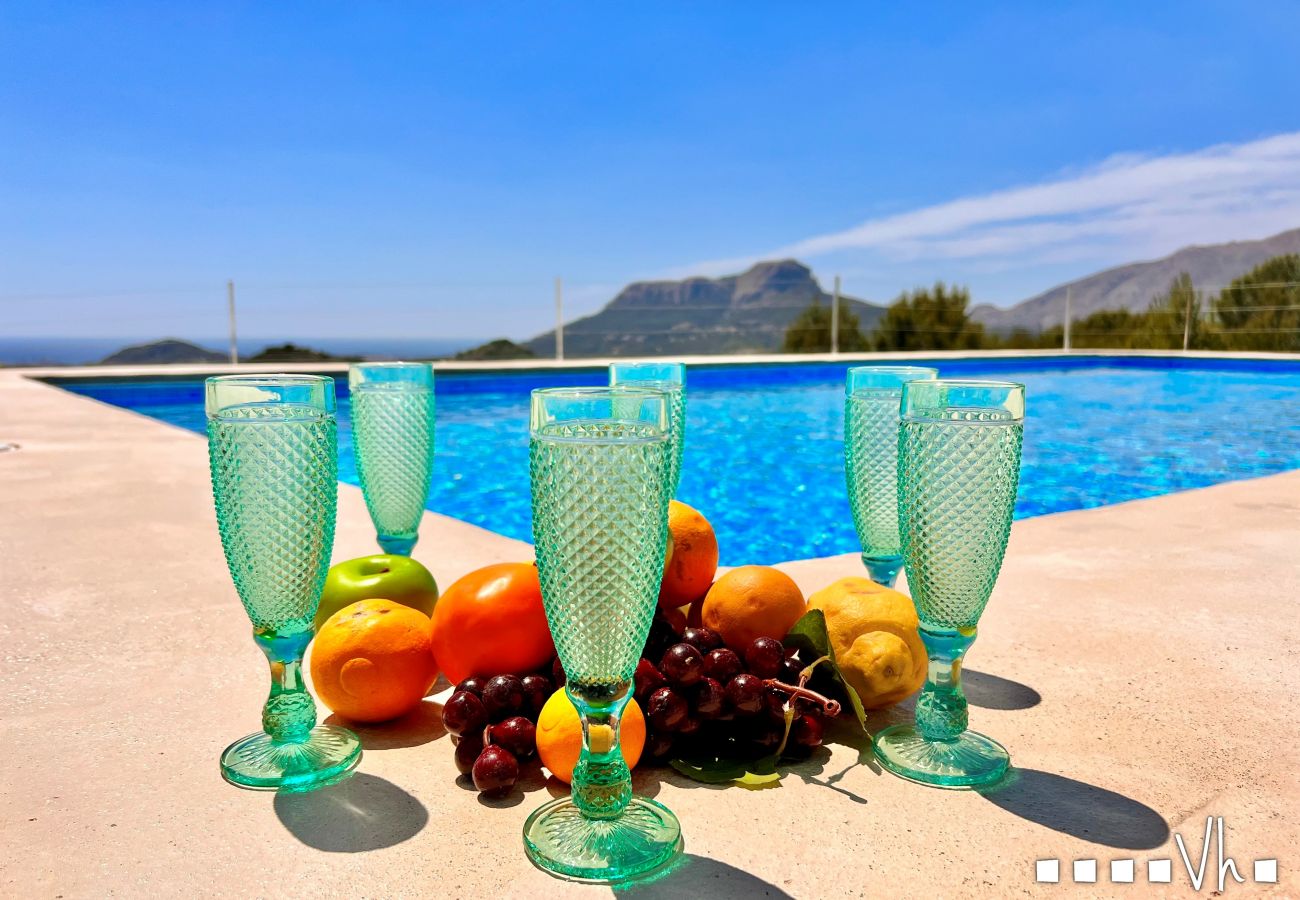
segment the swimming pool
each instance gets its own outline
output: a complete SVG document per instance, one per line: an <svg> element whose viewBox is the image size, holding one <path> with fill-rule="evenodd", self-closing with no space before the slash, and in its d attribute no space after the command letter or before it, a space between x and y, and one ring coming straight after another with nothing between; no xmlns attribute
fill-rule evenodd
<svg viewBox="0 0 1300 900"><path fill-rule="evenodd" d="M1041 358L925 361L945 375L1017 380L1028 386L1023 463L1017 518L1097 506L1300 468L1300 361L1110 357ZM842 457L844 373L851 363L692 366L689 371L687 444L679 498L701 510L717 530L723 564L769 563L859 551L845 495ZM531 542L527 452L528 392L535 387L605 383L602 371L537 370L509 372L451 372L438 374L435 477L429 509ZM205 432L201 378L185 380L58 380L60 387L201 433ZM339 382L340 479L357 485L345 379Z"/></svg>

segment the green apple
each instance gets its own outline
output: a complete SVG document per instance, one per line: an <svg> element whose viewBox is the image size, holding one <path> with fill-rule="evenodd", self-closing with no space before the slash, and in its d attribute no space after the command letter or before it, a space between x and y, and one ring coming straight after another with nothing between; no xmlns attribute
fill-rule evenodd
<svg viewBox="0 0 1300 900"><path fill-rule="evenodd" d="M337 563L329 569L315 621L316 630L335 612L357 601L378 598L387 599L417 610L428 616L432 615L439 593L434 577L421 563L407 556L393 555L374 555Z"/></svg>

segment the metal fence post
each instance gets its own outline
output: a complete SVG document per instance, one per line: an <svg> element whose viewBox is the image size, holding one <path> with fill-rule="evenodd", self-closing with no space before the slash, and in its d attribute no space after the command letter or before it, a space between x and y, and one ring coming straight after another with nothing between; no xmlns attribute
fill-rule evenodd
<svg viewBox="0 0 1300 900"><path fill-rule="evenodd" d="M233 280L228 280L227 286L228 302L229 334L229 360L232 365L238 364L239 358L237 343L236 313L235 300L235 291Z"/></svg>
<svg viewBox="0 0 1300 900"><path fill-rule="evenodd" d="M840 275L834 276L831 319L830 353L836 356L839 352L839 327L841 282Z"/></svg>
<svg viewBox="0 0 1300 900"><path fill-rule="evenodd" d="M1063 332L1063 348L1066 352L1071 350L1071 322L1072 288L1067 285L1067 292L1065 304L1065 308Z"/></svg>
<svg viewBox="0 0 1300 900"><path fill-rule="evenodd" d="M564 360L564 331L563 308L562 279L556 275L554 284L555 292L556 318L556 330L555 359Z"/></svg>

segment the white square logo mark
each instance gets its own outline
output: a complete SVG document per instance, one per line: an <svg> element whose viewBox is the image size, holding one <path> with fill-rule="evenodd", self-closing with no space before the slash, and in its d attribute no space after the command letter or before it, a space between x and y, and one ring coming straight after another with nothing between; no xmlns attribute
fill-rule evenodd
<svg viewBox="0 0 1300 900"><path fill-rule="evenodd" d="M1172 879L1172 867L1170 859L1154 859L1148 861L1148 881L1152 883L1170 883Z"/></svg>

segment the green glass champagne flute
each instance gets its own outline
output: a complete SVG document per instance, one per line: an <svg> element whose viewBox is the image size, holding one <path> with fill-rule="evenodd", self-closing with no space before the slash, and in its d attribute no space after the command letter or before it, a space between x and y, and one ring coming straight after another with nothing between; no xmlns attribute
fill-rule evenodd
<svg viewBox="0 0 1300 900"><path fill-rule="evenodd" d="M530 814L524 826L525 850L536 865L554 875L583 881L610 883L641 876L671 861L682 849L680 825L671 811L651 800L632 796L630 774L619 745L620 717L632 694L634 672L655 611L667 540L670 401L662 391L610 388L560 388L533 391L531 404L530 465L534 541L546 616L567 680L566 689L582 720L583 747L572 777L571 797L551 801Z"/></svg>
<svg viewBox="0 0 1300 900"><path fill-rule="evenodd" d="M849 368L846 379L845 420L845 469L848 495L855 525L862 547L862 559L873 581L892 588L903 565L897 515L897 468L899 411L903 383L915 380L936 379L938 372L935 368L908 366L863 366Z"/></svg>
<svg viewBox="0 0 1300 900"><path fill-rule="evenodd" d="M251 621L256 643L271 663L272 687L262 713L263 730L237 741L222 752L221 771L227 781L246 788L301 792L338 781L355 769L363 753L357 736L344 728L316 724L316 706L303 681L302 658L313 635L313 624L332 551L337 503L337 453L334 379L308 375L238 375L207 378L205 396L212 484L219 532L233 582Z"/></svg>
<svg viewBox="0 0 1300 900"><path fill-rule="evenodd" d="M686 423L686 365L676 362L616 362L609 365L609 385L663 391L668 395L670 408L669 467L668 471L670 500L676 496L680 481L683 460Z"/></svg>
<svg viewBox="0 0 1300 900"><path fill-rule="evenodd" d="M976 636L976 627L998 577L1009 537L1019 480L1024 414L1024 385L968 380L921 380L904 384L898 438L898 520L909 587L920 619L920 634L930 656L927 682L917 700L914 725L897 725L876 735L875 754L884 767L905 778L943 788L987 785L1001 778L1009 765L1009 754L997 741L967 729L968 713L961 681L962 659Z"/></svg>
<svg viewBox="0 0 1300 900"><path fill-rule="evenodd" d="M358 472L366 503L377 532L377 541L386 554L409 555L416 543L431 484L434 455L435 400L433 366L424 363L388 362L351 365L349 371L353 434Z"/></svg>

